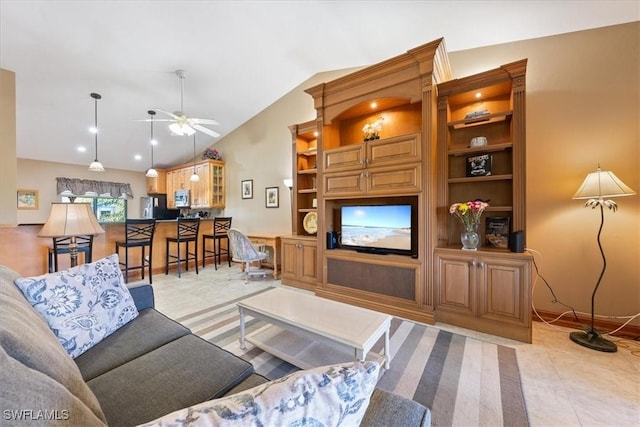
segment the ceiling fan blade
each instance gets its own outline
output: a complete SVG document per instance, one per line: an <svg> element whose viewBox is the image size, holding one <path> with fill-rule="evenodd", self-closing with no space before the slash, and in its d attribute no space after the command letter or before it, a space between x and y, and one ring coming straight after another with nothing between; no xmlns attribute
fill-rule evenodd
<svg viewBox="0 0 640 427"><path fill-rule="evenodd" d="M213 137L218 137L221 135L220 134L212 130L200 125L197 124L193 126L192 127L197 130Z"/></svg>
<svg viewBox="0 0 640 427"><path fill-rule="evenodd" d="M176 115L173 113L164 110L158 109L156 109L153 111L160 112L171 117L175 120L180 120L180 116Z"/></svg>
<svg viewBox="0 0 640 427"><path fill-rule="evenodd" d="M210 119L205 119L193 118L191 119L190 119L193 123L198 124L217 125L221 125L216 120Z"/></svg>

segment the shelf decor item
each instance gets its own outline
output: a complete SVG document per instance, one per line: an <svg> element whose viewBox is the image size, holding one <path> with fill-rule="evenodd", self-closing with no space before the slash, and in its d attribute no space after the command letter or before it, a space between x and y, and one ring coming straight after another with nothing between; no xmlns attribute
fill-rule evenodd
<svg viewBox="0 0 640 427"><path fill-rule="evenodd" d="M463 230L461 234L462 250L476 250L480 242L480 237L478 231L478 227L482 213L488 207L488 203L478 200L461 203L455 203L450 206L449 213L457 218L463 224Z"/></svg>
<svg viewBox="0 0 640 427"><path fill-rule="evenodd" d="M589 326L585 328L585 332L570 332L570 338L573 342L591 349L604 352L617 352L617 345L603 337L594 329L595 305L595 297L607 267L605 255L600 238L604 222L604 208L605 206L614 212L617 210L617 204L611 200L604 200L604 197L615 197L635 195L637 193L627 186L611 171L602 171L598 163L596 172L589 173L580 187L572 198L574 199L588 199L584 206L594 209L599 207L601 220L597 236L597 241L603 262L603 266L591 297L591 321Z"/></svg>
<svg viewBox="0 0 640 427"><path fill-rule="evenodd" d="M508 246L510 230L510 217L488 217L486 220L486 226L485 241L487 246L501 248L507 248Z"/></svg>
<svg viewBox="0 0 640 427"><path fill-rule="evenodd" d="M466 177L486 176L490 176L492 173L492 162L493 156L489 154L484 154L480 155L470 156L466 158Z"/></svg>

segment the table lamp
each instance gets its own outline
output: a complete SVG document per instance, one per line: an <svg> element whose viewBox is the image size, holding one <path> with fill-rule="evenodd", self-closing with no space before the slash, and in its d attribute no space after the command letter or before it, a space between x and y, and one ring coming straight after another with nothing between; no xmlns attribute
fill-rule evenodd
<svg viewBox="0 0 640 427"><path fill-rule="evenodd" d="M104 231L98 222L89 203L52 203L49 216L45 224L38 234L39 237L47 237L51 238L70 237L69 251L71 260L71 267L77 266L78 252L76 240L76 236L102 234Z"/></svg>
<svg viewBox="0 0 640 427"><path fill-rule="evenodd" d="M597 240L603 262L603 267L592 294L591 303L591 322L584 332L574 332L570 333L570 339L580 345L596 350L606 352L616 352L617 348L616 344L604 338L595 330L594 325L595 310L594 305L596 293L599 287L606 270L606 261L605 254L600 239L601 234L604 223L604 206L616 212L617 208L617 204L611 200L604 200L605 197L612 197L629 196L637 193L627 186L611 171L602 171L599 163L596 172L589 173L580 187L572 198L575 199L588 199L584 206L594 209L598 207L600 208L601 221L597 236Z"/></svg>

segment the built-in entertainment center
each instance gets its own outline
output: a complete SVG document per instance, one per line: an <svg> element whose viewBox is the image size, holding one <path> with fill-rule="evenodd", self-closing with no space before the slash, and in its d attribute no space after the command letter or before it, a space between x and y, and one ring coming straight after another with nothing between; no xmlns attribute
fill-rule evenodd
<svg viewBox="0 0 640 427"><path fill-rule="evenodd" d="M289 127L292 135L293 175L292 235L282 237L283 283L315 291L317 295L428 323L442 321L530 342L530 256L526 253L510 253L508 249L483 246L475 253L463 253L459 240L460 227L449 216L449 204L482 198L492 200L486 214L508 220L512 227L524 228L524 121L524 92L525 60L462 79L453 79L442 38L380 63L305 90L313 98L317 119ZM484 163L482 171L467 172L467 157L492 159L491 165Z"/></svg>

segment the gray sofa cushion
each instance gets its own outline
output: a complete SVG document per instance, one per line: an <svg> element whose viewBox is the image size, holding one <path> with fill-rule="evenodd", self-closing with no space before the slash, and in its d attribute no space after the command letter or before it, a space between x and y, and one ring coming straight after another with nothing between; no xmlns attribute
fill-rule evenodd
<svg viewBox="0 0 640 427"><path fill-rule="evenodd" d="M0 396L0 411L2 418L2 425L11 426L23 425L34 426L106 426L104 419L99 417L81 400L61 384L45 374L29 368L23 364L11 357L0 346L0 382L2 389Z"/></svg>
<svg viewBox="0 0 640 427"><path fill-rule="evenodd" d="M234 387L253 372L253 366L232 354L194 335L186 335L136 359L87 382L101 403L109 425L122 426L139 424L153 420L170 412L221 396Z"/></svg>
<svg viewBox="0 0 640 427"><path fill-rule="evenodd" d="M426 407L412 400L406 399L400 396L381 389L375 389L371 397L369 405L361 423L362 426L373 427L387 427L396 426L400 427L409 426L421 426L425 427L431 425L431 413Z"/></svg>
<svg viewBox="0 0 640 427"><path fill-rule="evenodd" d="M58 383L74 395L90 409L97 419L105 420L105 417L96 398L84 381L77 366L61 345L42 317L33 309L13 282L20 275L6 267L0 265L0 343L8 357L22 364L27 368L41 373ZM29 408L27 400L20 408ZM32 399L26 396L25 399Z"/></svg>
<svg viewBox="0 0 640 427"><path fill-rule="evenodd" d="M119 329L92 348L75 359L85 381L92 379L110 370L130 361L167 343L190 333L188 329L153 309L147 309L140 312L135 321L130 322Z"/></svg>

